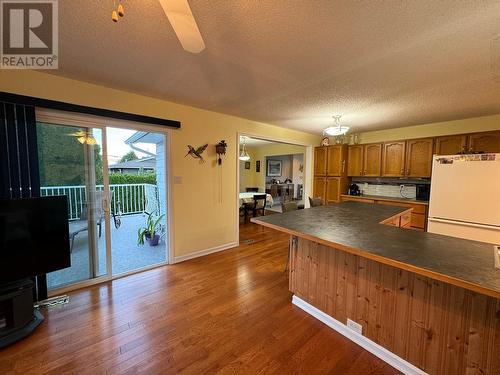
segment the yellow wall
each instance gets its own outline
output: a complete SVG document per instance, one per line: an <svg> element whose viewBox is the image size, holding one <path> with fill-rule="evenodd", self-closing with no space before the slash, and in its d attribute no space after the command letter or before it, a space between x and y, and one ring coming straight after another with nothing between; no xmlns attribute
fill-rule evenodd
<svg viewBox="0 0 500 375"><path fill-rule="evenodd" d="M250 173L248 173L247 183L251 183L252 186L259 187L259 191L264 192L265 190L266 164L266 156L288 155L293 154L304 154L304 158L303 165L306 166L306 147L302 146L286 144L276 144L263 145L256 147L248 147L249 153L251 153L252 161ZM261 168L259 174L255 170L255 160L261 160Z"/></svg>
<svg viewBox="0 0 500 375"><path fill-rule="evenodd" d="M445 135L480 132L485 131L500 130L500 115L493 115L491 116L478 117L459 120L433 123L407 127L367 132L361 133L360 139L361 143L370 143L386 141L440 136Z"/></svg>
<svg viewBox="0 0 500 375"><path fill-rule="evenodd" d="M290 140L313 145L319 144L321 137L270 125L144 96L35 71L4 71L0 72L0 90L20 94L84 105L182 121L182 129L172 131L171 146L171 176L182 176L183 184L173 185L172 224L175 257L237 242L237 189L237 133L242 132L267 137ZM201 164L189 157L185 158L187 144L200 145L208 142L210 146L205 153L207 163ZM226 140L229 146L221 168L215 165L215 151L213 145L222 139Z"/></svg>

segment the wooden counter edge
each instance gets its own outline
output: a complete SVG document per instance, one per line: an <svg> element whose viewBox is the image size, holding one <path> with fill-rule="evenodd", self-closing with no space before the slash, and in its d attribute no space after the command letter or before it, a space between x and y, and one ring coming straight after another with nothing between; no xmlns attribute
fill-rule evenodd
<svg viewBox="0 0 500 375"><path fill-rule="evenodd" d="M251 218L251 222L279 231L330 247L382 263L391 266L434 279L488 296L496 298L500 300L500 292L480 285L436 272L391 259L356 248L343 245L335 242L327 241L311 235L299 232L261 221L257 218ZM408 209L383 220L382 223L401 215L412 209ZM402 227L401 230L407 230Z"/></svg>

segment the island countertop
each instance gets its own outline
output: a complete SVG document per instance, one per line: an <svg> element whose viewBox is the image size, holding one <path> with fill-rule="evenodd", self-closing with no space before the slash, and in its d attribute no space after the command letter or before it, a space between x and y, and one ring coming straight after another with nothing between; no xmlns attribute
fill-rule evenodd
<svg viewBox="0 0 500 375"><path fill-rule="evenodd" d="M500 269L495 268L494 245L435 234L379 224L385 220L404 212L405 208L379 205L371 205L355 202L346 202L340 204L323 206L262 217L252 218L252 222L344 251L425 276L493 297L500 299Z"/></svg>

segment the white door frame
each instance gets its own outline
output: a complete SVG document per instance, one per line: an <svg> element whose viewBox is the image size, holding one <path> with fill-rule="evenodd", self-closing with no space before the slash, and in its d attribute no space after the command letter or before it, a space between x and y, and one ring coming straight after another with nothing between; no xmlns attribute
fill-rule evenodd
<svg viewBox="0 0 500 375"><path fill-rule="evenodd" d="M106 270L108 274L95 278L85 280L66 286L49 290L49 297L93 285L127 276L173 263L173 250L172 201L173 201L170 171L171 171L171 143L172 133L171 129L163 128L136 122L75 113L41 108L36 108L36 121L50 124L102 129L103 174L104 196L109 198L109 173L107 155L107 133L106 128L109 127L152 132L161 133L165 136L164 148L165 146L165 160L166 196L164 197L166 204L166 227L167 232L166 253L166 261L153 265L144 267L124 273L116 275L112 274L111 234L110 219L110 213L109 208L105 213Z"/></svg>
<svg viewBox="0 0 500 375"><path fill-rule="evenodd" d="M312 188L312 171L313 145L303 142L280 138L245 132L237 132L237 136L236 143L238 147L236 149L236 195L236 222L237 244L240 245L239 226L240 217L239 212L240 169L239 157L241 144L240 143L240 138L244 137L291 145L303 146L306 148L305 153L304 174L304 185L303 195L305 208L309 206L309 203L305 196L311 196ZM261 164L261 168L266 167Z"/></svg>

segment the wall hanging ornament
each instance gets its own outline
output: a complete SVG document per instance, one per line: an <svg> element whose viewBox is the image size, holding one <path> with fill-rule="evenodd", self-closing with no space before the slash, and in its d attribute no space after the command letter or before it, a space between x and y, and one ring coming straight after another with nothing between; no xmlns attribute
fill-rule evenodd
<svg viewBox="0 0 500 375"><path fill-rule="evenodd" d="M222 164L222 155L225 155L226 153L227 145L225 141L226 140L221 140L220 142L215 145L216 152L218 157L217 160L217 164L220 165Z"/></svg>
<svg viewBox="0 0 500 375"><path fill-rule="evenodd" d="M114 2L114 8L112 12L112 17L111 17L113 22L118 22L119 18L119 17L123 17L125 14L124 8L122 4L120 3L119 2L117 7L116 2L116 0Z"/></svg>
<svg viewBox="0 0 500 375"><path fill-rule="evenodd" d="M200 163L204 163L205 161L202 156L201 154L204 152L208 145L209 144L204 144L206 145L200 146L197 148L196 149L190 145L187 145L188 148L188 152L185 156L191 155L193 158L201 160L200 161Z"/></svg>

